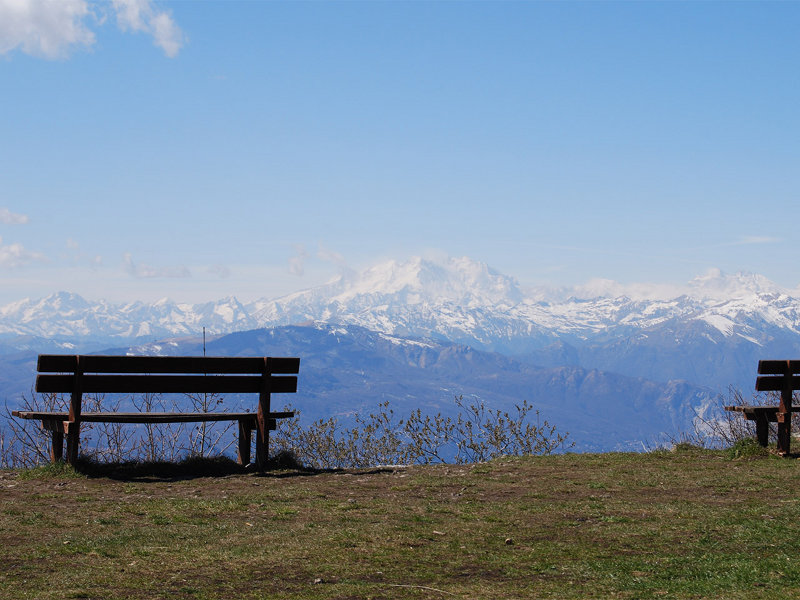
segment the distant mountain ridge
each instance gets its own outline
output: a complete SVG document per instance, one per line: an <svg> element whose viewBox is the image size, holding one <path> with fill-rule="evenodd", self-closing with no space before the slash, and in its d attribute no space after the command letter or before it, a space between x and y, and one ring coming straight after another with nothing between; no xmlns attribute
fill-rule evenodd
<svg viewBox="0 0 800 600"><path fill-rule="evenodd" d="M379 403L387 402L399 419L420 408L424 414L456 417L458 409L453 398L463 396L467 402L484 401L488 409L514 411L525 399L562 432L568 432L578 451L642 450L644 444L663 440L663 435L688 429L697 413L705 414L713 404L714 391L679 381L660 383L575 366L539 367L509 357L445 341L404 339L358 327L318 323L304 326L288 326L231 333L207 340L207 353L217 356L285 355L302 357L297 394L277 395L272 400L278 407L286 404L299 411L305 423L336 416L345 426L355 413L364 416L376 411ZM0 357L0 391L4 391L12 408L21 393L27 393L36 371L35 353L22 358ZM146 355L199 355L204 351L201 337L157 341L130 347L103 349L102 353ZM239 409L236 398L229 398L229 410ZM252 407L252 398L245 398L241 408Z"/></svg>
<svg viewBox="0 0 800 600"><path fill-rule="evenodd" d="M756 357L777 357L800 353L800 293L784 289L760 275L741 273L729 276L717 271L694 279L681 290L668 290L654 286L625 286L600 279L574 289L523 289L515 279L469 258L426 259L418 257L404 262L390 261L359 272L348 272L328 284L275 299L263 299L243 304L233 297L201 304L181 304L166 299L153 303L114 304L88 301L74 294L58 293L39 300L24 300L0 307L0 349L5 352L34 347L39 340L78 348L124 345L179 336L196 336L204 327L215 334L313 322L349 325L400 337L438 339L525 358L542 365L570 364L663 381L677 378L714 386L743 383L751 379Z"/></svg>

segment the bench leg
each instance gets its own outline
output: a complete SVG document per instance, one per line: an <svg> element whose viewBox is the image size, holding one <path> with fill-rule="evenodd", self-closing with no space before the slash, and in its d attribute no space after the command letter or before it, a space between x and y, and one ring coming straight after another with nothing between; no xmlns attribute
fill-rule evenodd
<svg viewBox="0 0 800 600"><path fill-rule="evenodd" d="M777 417L778 422L777 445L777 450L779 455L786 456L790 453L790 443L791 421L791 413L786 414L778 412Z"/></svg>
<svg viewBox="0 0 800 600"><path fill-rule="evenodd" d="M238 423L239 427L238 458L238 463L244 466L249 464L251 459L252 423L249 421L240 420Z"/></svg>
<svg viewBox="0 0 800 600"><path fill-rule="evenodd" d="M51 433L52 438L51 451L51 462L54 463L63 460L64 435L62 431L53 430Z"/></svg>
<svg viewBox="0 0 800 600"><path fill-rule="evenodd" d="M259 428L257 429L256 442L256 464L259 469L264 469L266 466L268 458L269 444L269 430L266 423L259 423Z"/></svg>
<svg viewBox="0 0 800 600"><path fill-rule="evenodd" d="M50 458L53 463L63 460L64 422L59 420L47 419L42 419L42 429L50 432L51 437Z"/></svg>
<svg viewBox="0 0 800 600"><path fill-rule="evenodd" d="M760 412L755 415L756 432L758 444L765 448L768 444L768 440L769 424L766 413Z"/></svg>
<svg viewBox="0 0 800 600"><path fill-rule="evenodd" d="M80 438L80 423L67 423L67 447L66 460L68 464L74 465L77 463Z"/></svg>

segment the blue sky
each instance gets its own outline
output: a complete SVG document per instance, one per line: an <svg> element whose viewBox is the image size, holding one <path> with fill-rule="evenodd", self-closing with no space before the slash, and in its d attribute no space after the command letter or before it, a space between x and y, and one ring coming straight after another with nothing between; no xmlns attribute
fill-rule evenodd
<svg viewBox="0 0 800 600"><path fill-rule="evenodd" d="M0 0L0 303L67 290L92 299L202 301L234 295L243 300L276 296L324 282L344 267L360 268L381 260L423 254L467 255L529 284L573 285L598 277L627 282L682 283L712 268L758 272L789 288L800 284L799 197L800 3L652 2L198 2Z"/></svg>

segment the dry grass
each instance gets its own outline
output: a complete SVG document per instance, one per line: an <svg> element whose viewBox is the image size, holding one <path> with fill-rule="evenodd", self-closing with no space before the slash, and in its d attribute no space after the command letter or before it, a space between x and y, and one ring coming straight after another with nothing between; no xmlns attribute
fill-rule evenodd
<svg viewBox="0 0 800 600"><path fill-rule="evenodd" d="M106 472L77 477L68 470L41 469L31 472L0 471L0 598L341 598L767 598L800 596L800 463L769 457L731 460L724 453L689 449L674 453L578 455L502 459L484 464L456 466L446 465L312 473L285 470L262 475L215 468L213 477L198 471L182 477L161 469Z"/></svg>

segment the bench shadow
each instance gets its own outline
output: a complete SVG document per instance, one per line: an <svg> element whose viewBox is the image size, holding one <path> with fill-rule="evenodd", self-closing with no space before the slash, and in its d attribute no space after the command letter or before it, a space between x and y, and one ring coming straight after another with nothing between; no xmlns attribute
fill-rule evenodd
<svg viewBox="0 0 800 600"><path fill-rule="evenodd" d="M227 457L204 457L202 458L189 458L178 462L162 461L135 461L108 463L103 463L82 459L75 465L75 470L89 478L103 478L120 481L143 482L170 482L206 478L222 478L237 475L280 476L284 477L316 475L322 471L310 469L297 465L286 465L274 460L269 462L265 471L257 472L254 465L243 466Z"/></svg>
<svg viewBox="0 0 800 600"><path fill-rule="evenodd" d="M204 478L221 478L239 475L249 475L254 477L278 479L313 476L325 474L351 475L355 473L364 475L395 472L399 467L377 467L369 469L322 469L305 467L289 456L279 455L270 459L264 471L258 471L253 464L243 466L227 457L190 458L177 462L160 461L144 462L135 461L111 463L101 463L84 459L79 460L75 467L76 471L90 478L104 478L118 481L139 482L173 482Z"/></svg>

